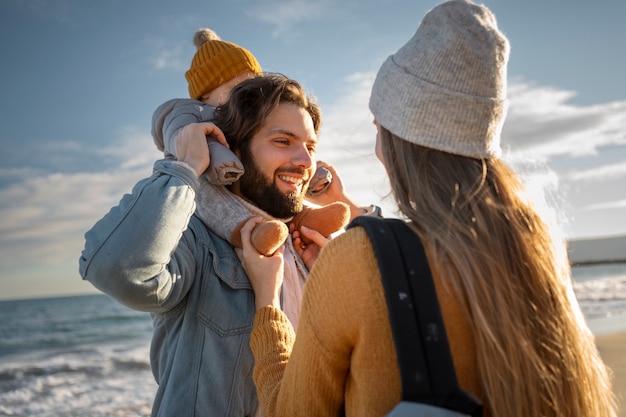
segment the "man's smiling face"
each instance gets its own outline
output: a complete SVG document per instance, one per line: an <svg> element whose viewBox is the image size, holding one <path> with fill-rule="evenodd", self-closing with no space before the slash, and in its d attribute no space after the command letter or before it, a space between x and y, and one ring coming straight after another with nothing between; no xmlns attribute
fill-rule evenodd
<svg viewBox="0 0 626 417"><path fill-rule="evenodd" d="M281 103L267 118L264 124L252 138L248 147L240 156L245 172L238 182L233 184L232 191L251 201L261 209L278 218L289 218L302 210L303 199L316 166L315 154L317 143L317 138L311 117L306 110L293 103Z"/></svg>

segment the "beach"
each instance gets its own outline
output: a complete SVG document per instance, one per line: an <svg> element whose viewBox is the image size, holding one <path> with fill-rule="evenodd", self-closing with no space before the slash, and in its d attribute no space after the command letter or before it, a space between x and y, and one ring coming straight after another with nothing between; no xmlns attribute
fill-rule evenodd
<svg viewBox="0 0 626 417"><path fill-rule="evenodd" d="M606 364L610 367L613 373L613 388L618 398L620 406L618 414L619 417L626 417L626 408L624 403L626 396L626 332L609 334L603 334L596 337L596 344L601 355Z"/></svg>

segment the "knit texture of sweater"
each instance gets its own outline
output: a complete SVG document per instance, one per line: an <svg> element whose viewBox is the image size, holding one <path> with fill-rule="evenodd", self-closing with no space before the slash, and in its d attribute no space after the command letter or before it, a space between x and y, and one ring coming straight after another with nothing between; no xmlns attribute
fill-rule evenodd
<svg viewBox="0 0 626 417"><path fill-rule="evenodd" d="M306 284L296 342L295 334L286 316L278 309L268 306L257 311L250 342L256 361L254 378L265 417L280 416L361 416L384 416L401 400L401 383L396 354L381 277L371 243L364 229L356 226L328 243L320 255ZM439 301L460 386L482 400L477 373L474 343L469 323L453 293L442 284L441 275L430 263Z"/></svg>

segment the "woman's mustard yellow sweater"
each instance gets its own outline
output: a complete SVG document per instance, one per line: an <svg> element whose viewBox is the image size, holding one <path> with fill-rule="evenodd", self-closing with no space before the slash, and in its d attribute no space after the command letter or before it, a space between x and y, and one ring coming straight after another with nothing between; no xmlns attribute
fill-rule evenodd
<svg viewBox="0 0 626 417"><path fill-rule="evenodd" d="M305 290L296 340L293 329L286 317L280 310L267 306L257 312L251 337L251 347L256 361L254 378L265 417L280 416L385 416L401 399L401 382L382 282L372 246L363 228L355 227L328 243L322 252L310 274ZM468 322L452 294L445 289L436 270L431 266L459 383L464 388L482 400L477 375L474 344Z"/></svg>

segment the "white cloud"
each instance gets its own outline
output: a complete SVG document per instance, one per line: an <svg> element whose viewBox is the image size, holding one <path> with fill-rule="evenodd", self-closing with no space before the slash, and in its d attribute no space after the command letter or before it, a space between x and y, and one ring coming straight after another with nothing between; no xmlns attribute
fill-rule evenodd
<svg viewBox="0 0 626 417"><path fill-rule="evenodd" d="M40 175L42 174L42 169L34 166L22 166L20 167L0 167L0 178L5 181L12 182L20 180L20 179Z"/></svg>
<svg viewBox="0 0 626 417"><path fill-rule="evenodd" d="M328 149L344 150L353 153L373 154L375 134L375 129L373 125L373 116L369 110L368 105L369 96L374 78L374 73L357 73L346 78L343 89L333 93L334 97L338 97L337 100L323 107L323 118L321 151Z"/></svg>
<svg viewBox="0 0 626 417"><path fill-rule="evenodd" d="M110 148L105 148L101 151L109 156L117 154L119 163L106 172L94 173L44 173L40 171L24 169L13 173L13 181L6 187L0 189L0 263L5 268L28 264L57 264L65 262L69 259L77 259L83 244L83 234L111 207L117 203L124 193L128 193L137 180L150 174L152 162L160 156L155 148L151 149L144 144L151 138L145 136L139 137L131 128L120 142L110 143Z"/></svg>
<svg viewBox="0 0 626 417"><path fill-rule="evenodd" d="M162 153L157 150L156 145L152 146L148 145L153 143L152 137L141 128L131 127L126 127L114 136L121 137L121 141L113 141L112 146L99 148L97 153L103 156L112 157L117 161L119 165L118 169L124 172L137 169L140 169L151 166L154 161L162 156Z"/></svg>
<svg viewBox="0 0 626 417"><path fill-rule="evenodd" d="M383 207L385 213L390 214L395 211L395 204L392 199L385 199L389 192L389 186L384 168L375 155L374 150L376 130L373 124L373 116L369 110L368 104L371 88L375 73L355 73L346 78L341 91L336 91L331 94L339 99L333 102L323 106L323 125L321 135L318 158L334 165L338 171L349 195L358 203L364 205L375 204Z"/></svg>
<svg viewBox="0 0 626 417"><path fill-rule="evenodd" d="M624 163L605 165L606 147L610 145L614 148L626 145L626 134L622 126L626 126L626 102L607 103L590 106L573 106L566 102L576 94L548 87L538 87L523 83L512 83L509 90L511 108L505 126L505 157L518 171L526 184L529 195L549 220L572 232L576 230L574 213L577 208L572 206L561 183L572 178L552 165L555 157L560 157L560 165L568 166L569 172L576 172L574 179L599 180L611 178L619 178L625 174L626 168ZM324 106L324 123L320 148L320 159L326 159L337 167L350 194L361 203L375 203L387 206L387 212L394 207L392 199L382 200L389 190L383 167L373 154L375 130L371 122L373 118L367 106L374 73L354 74L346 79L345 90L332 93L337 100ZM623 207L623 201L610 202L616 193L611 193L610 188L606 192L607 203L588 205L587 210ZM576 169L580 155L595 155L593 161L598 165L581 171Z"/></svg>
<svg viewBox="0 0 626 417"><path fill-rule="evenodd" d="M177 72L186 71L188 63L183 57L183 47L179 45L169 49L164 49L158 50L156 56L152 60L154 69L158 71L169 70Z"/></svg>
<svg viewBox="0 0 626 417"><path fill-rule="evenodd" d="M256 6L251 8L247 14L251 17L268 24L274 26L273 37L277 37L285 33L290 32L293 27L303 22L314 20L322 16L327 7L332 6L331 1L327 0L310 1L308 0L274 0L258 2Z"/></svg>
<svg viewBox="0 0 626 417"><path fill-rule="evenodd" d="M619 163L601 166L596 168L573 172L568 175L568 179L574 181L584 180L585 181L603 181L611 179L622 178L622 177L626 178L626 161L624 161Z"/></svg>
<svg viewBox="0 0 626 417"><path fill-rule="evenodd" d="M510 153L509 158L513 161L530 157L547 160L555 156L565 156L574 157L597 154L602 147L613 145L626 146L626 132L623 127L626 126L626 101L607 103L590 106L574 106L566 102L576 94L570 91L563 91L548 87L539 87L526 83L515 83L509 89L510 108L503 130L503 144Z"/></svg>
<svg viewBox="0 0 626 417"><path fill-rule="evenodd" d="M598 155L605 146L626 146L626 101L601 104L590 106L573 106L566 102L575 96L575 92L559 90L551 87L538 87L525 83L512 83L509 88L510 107L503 134L503 145L506 159L517 167L530 172L545 169L551 158L558 156L572 159L571 163L576 164L576 158L582 155ZM373 118L367 106L375 73L356 73L347 78L345 90L333 92L337 100L324 106L324 123L322 133L322 153L330 141L332 147L339 149L343 147L351 152L373 152L374 135ZM614 176L623 174L624 162L596 168L578 174L581 178L595 175ZM598 164L604 161L599 157Z"/></svg>
<svg viewBox="0 0 626 417"><path fill-rule="evenodd" d="M190 58L186 55L190 53L191 48L195 49L192 44L191 33L188 38L181 39L177 31L173 31L171 27L166 27L146 35L139 43L139 48L143 51L147 51L149 61L153 70L157 72L166 71L180 74L185 72L188 68Z"/></svg>
<svg viewBox="0 0 626 417"><path fill-rule="evenodd" d="M595 211L611 209L617 209L626 208L626 199L615 201L603 203L597 203L584 206L579 208L580 211Z"/></svg>
<svg viewBox="0 0 626 417"><path fill-rule="evenodd" d="M548 87L540 87L525 83L513 83L509 91L510 111L503 130L503 145L506 149L505 158L527 178L540 177L542 171L553 172L560 187L547 186L545 193L550 205L558 211L558 223L572 235L605 233L607 229L614 233L626 233L623 222L617 225L605 214L607 209L621 210L625 208L623 200L624 179L626 175L626 163L614 161L626 152L626 101L612 102L586 106L577 106L567 103L576 93ZM597 182L602 184L581 194L584 184L580 182ZM603 203L591 203L590 198ZM535 187L535 196L540 195Z"/></svg>

